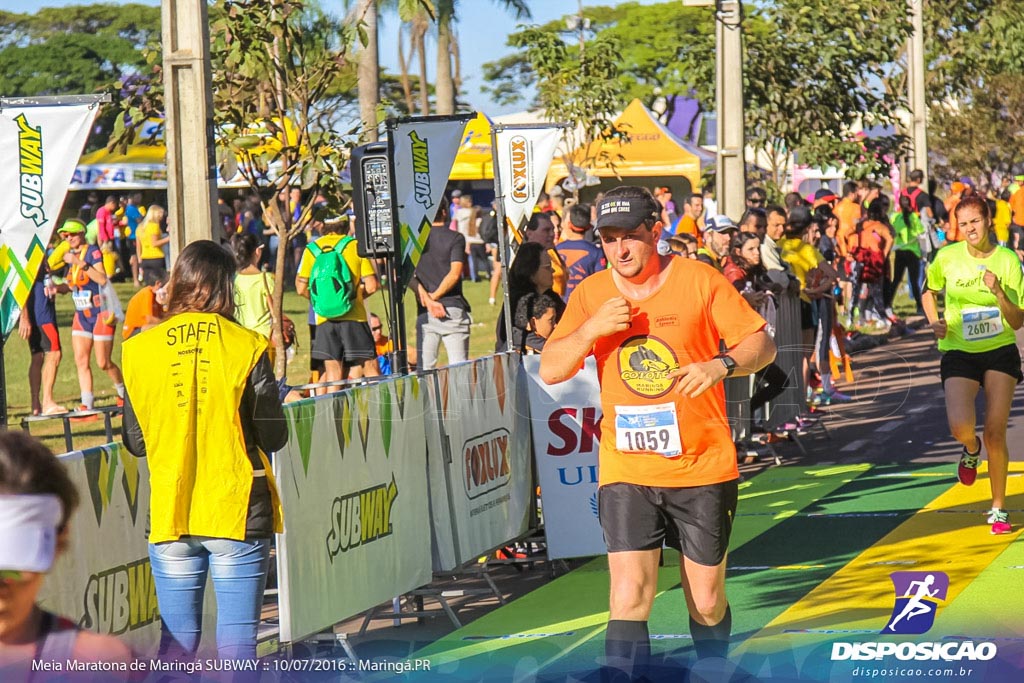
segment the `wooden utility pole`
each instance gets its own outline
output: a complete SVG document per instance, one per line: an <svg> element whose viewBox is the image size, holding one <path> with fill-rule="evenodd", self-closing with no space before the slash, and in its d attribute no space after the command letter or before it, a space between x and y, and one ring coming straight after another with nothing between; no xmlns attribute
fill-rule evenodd
<svg viewBox="0 0 1024 683"><path fill-rule="evenodd" d="M926 175L923 185L927 189L928 167L927 136L927 106L925 88L925 65L923 23L923 0L909 0L912 17L913 32L908 44L908 99L910 107L910 135L913 147L913 153L911 158L912 170L919 169Z"/></svg>
<svg viewBox="0 0 1024 683"><path fill-rule="evenodd" d="M165 101L168 195L168 229L173 260L187 243L201 239L215 239L214 226L218 225L216 171L214 149L213 104L207 0L162 0L162 33Z"/></svg>
<svg viewBox="0 0 1024 683"><path fill-rule="evenodd" d="M682 0L685 6L713 6L715 10L716 42L716 104L717 132L716 197L719 213L738 221L745 209L745 159L742 41L742 6L740 0ZM701 188L693 188L696 193Z"/></svg>

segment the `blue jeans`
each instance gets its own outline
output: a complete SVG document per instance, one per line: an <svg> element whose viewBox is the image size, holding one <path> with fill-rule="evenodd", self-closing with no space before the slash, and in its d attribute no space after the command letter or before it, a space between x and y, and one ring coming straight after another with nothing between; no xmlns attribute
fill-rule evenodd
<svg viewBox="0 0 1024 683"><path fill-rule="evenodd" d="M208 571L212 577L217 603L217 630L216 635L218 654L223 659L254 659L256 655L256 639L269 563L270 539L237 540L201 537L184 537L176 541L149 545L149 552L162 624L160 652L164 654L187 655L197 652L201 638L204 592Z"/></svg>

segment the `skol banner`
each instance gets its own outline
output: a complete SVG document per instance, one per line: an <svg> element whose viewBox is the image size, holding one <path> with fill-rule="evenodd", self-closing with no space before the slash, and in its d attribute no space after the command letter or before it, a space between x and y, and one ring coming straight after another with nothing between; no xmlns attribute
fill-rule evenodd
<svg viewBox="0 0 1024 683"><path fill-rule="evenodd" d="M398 209L404 280L408 281L422 254L436 211L442 200L447 181L460 146L465 125L473 116L466 116L400 119L393 123L389 133L394 156L395 190L399 202Z"/></svg>
<svg viewBox="0 0 1024 683"><path fill-rule="evenodd" d="M550 559L602 555L607 551L598 519L597 495L601 410L596 363L592 357L588 358L583 369L568 381L553 385L544 384L539 377L540 356L523 356L523 370L528 382L534 451L541 490L543 519Z"/></svg>
<svg viewBox="0 0 1024 683"><path fill-rule="evenodd" d="M518 383L518 354L492 356L438 370L437 384L429 389L432 408L442 416L439 425L449 446L449 453L430 453L429 461L431 508L435 532L435 570L451 570L523 535L529 530L533 515L533 473L531 468L528 414L525 391ZM427 442L437 444L438 438Z"/></svg>
<svg viewBox="0 0 1024 683"><path fill-rule="evenodd" d="M101 446L59 456L79 494L79 506L70 523L69 546L58 557L53 569L46 577L39 600L44 609L75 621L81 628L118 637L138 655L156 655L160 635L160 615L148 552L147 525L150 495L149 476L146 459L134 457L117 443ZM206 650L214 645L216 613L214 590L208 579L204 601L202 648Z"/></svg>
<svg viewBox="0 0 1024 683"><path fill-rule="evenodd" d="M500 193L502 197L506 217L515 232L519 232L532 212L543 189L546 176L561 134L561 127L549 127L523 128L518 127L497 129L492 132L493 144L493 157L497 163L501 184Z"/></svg>
<svg viewBox="0 0 1024 683"><path fill-rule="evenodd" d="M0 197L0 300L0 330L5 338L17 323L21 307L24 305L44 257L46 246L58 222L69 184L98 108L92 104L47 106L5 107L0 110L0 154L7 160L0 164L0 184L5 190Z"/></svg>
<svg viewBox="0 0 1024 683"><path fill-rule="evenodd" d="M285 533L278 536L279 597L281 642L294 642L397 596L426 584L431 580L430 518L427 495L424 396L417 377L403 377L285 406L291 436L285 448L276 455L274 464L284 512Z"/></svg>

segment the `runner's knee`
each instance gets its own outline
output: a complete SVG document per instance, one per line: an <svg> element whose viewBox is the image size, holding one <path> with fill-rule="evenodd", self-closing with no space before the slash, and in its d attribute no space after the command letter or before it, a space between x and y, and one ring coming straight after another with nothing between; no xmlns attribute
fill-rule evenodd
<svg viewBox="0 0 1024 683"><path fill-rule="evenodd" d="M703 589L691 585L691 616L700 623L715 624L721 620L725 613L727 602L724 591L724 586L720 587L713 586Z"/></svg>
<svg viewBox="0 0 1024 683"><path fill-rule="evenodd" d="M611 619L645 620L648 618L655 591L653 586L645 586L643 582L630 577L621 577L614 580L611 587L610 605Z"/></svg>

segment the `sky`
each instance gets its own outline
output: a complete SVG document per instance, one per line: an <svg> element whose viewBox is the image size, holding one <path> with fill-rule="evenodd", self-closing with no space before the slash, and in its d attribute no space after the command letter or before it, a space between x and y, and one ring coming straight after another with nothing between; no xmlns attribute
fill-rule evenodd
<svg viewBox="0 0 1024 683"><path fill-rule="evenodd" d="M527 96L521 104L502 107L490 101L489 97L481 91L480 67L483 63L496 60L512 51L506 44L507 36L514 31L518 22L511 16L498 8L500 3L493 0L462 0L460 4L461 15L458 28L462 58L463 82L463 98L475 108L491 116L505 114L524 109L532 96ZM398 74L397 43L398 17L385 17L380 28L380 56L382 65L390 72ZM529 0L534 17L528 23L544 23L578 11L578 0ZM85 0L0 0L0 10L24 13L31 13L42 7L64 6L74 4L93 4ZM428 66L429 78L433 78L436 44L431 40L428 44ZM583 5L618 5L620 0L583 0ZM343 6L343 0L321 0L321 5L330 11L332 5ZM134 0L145 4L158 5L158 0ZM654 4L660 0L637 0L642 4ZM125 0L111 0L117 4L125 4Z"/></svg>

